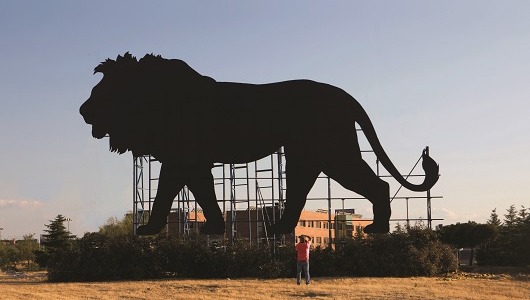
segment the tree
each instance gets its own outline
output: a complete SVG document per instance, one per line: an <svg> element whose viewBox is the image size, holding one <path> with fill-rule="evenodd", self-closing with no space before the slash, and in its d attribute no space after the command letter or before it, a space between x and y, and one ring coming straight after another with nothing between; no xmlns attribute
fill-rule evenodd
<svg viewBox="0 0 530 300"><path fill-rule="evenodd" d="M530 265L530 256L527 254L530 253L530 219L528 209L522 206L519 212L515 207L515 205L511 205L506 211L504 224L498 227L500 233L497 239L483 246L478 249L477 258L478 263L484 265L511 266L516 266L525 267Z"/></svg>
<svg viewBox="0 0 530 300"><path fill-rule="evenodd" d="M529 224L530 222L530 213L527 211L530 209L523 207L525 206L521 206L521 208L518 213L516 218L517 222L517 224L522 224L526 223Z"/></svg>
<svg viewBox="0 0 530 300"><path fill-rule="evenodd" d="M507 214L504 215L504 225L509 226L507 227L514 226L517 222L517 211L515 207L516 206L512 204L507 210Z"/></svg>
<svg viewBox="0 0 530 300"><path fill-rule="evenodd" d="M68 247L71 240L75 238L69 231L67 231L64 225L66 219L63 215L58 215L54 220L50 220L50 224L44 226L48 228L44 230L48 234L44 234L44 238L41 242L45 247L45 251L51 254L57 249L60 248L62 249Z"/></svg>
<svg viewBox="0 0 530 300"><path fill-rule="evenodd" d="M497 208L493 209L490 215L490 217L486 223L494 226L501 226L502 223L500 219L499 218L498 214L496 213L496 209Z"/></svg>
<svg viewBox="0 0 530 300"><path fill-rule="evenodd" d="M427 229L427 226L426 226L422 217L419 217L415 222L413 226L413 228L419 230L423 230ZM409 231L411 229L410 226L407 225L407 230Z"/></svg>
<svg viewBox="0 0 530 300"><path fill-rule="evenodd" d="M10 263L8 255L8 246L6 245L2 242L0 242L0 269L2 269L8 265Z"/></svg>
<svg viewBox="0 0 530 300"><path fill-rule="evenodd" d="M133 234L133 218L132 213L126 213L123 219L119 220L115 217L111 217L107 220L105 224L99 227L99 233L108 236L112 237L116 236L131 235Z"/></svg>
<svg viewBox="0 0 530 300"><path fill-rule="evenodd" d="M39 247L37 240L34 237L35 234L29 234L23 236L23 240L19 241L16 243L16 247L19 251L20 259L23 260L27 261L27 269L30 270L30 262L35 260L35 251L37 251Z"/></svg>
<svg viewBox="0 0 530 300"><path fill-rule="evenodd" d="M6 265L7 265L11 264L11 268L14 269L16 269L16 265L19 260L20 262L20 253L18 249L12 244L6 247Z"/></svg>
<svg viewBox="0 0 530 300"><path fill-rule="evenodd" d="M498 234L498 229L494 226L490 224L478 224L472 221L465 223L458 223L453 225L443 226L440 231L440 237L443 242L450 244L458 248L462 248L467 247L471 248L471 252L469 265L473 265L474 253L475 248L484 244L494 239Z"/></svg>
<svg viewBox="0 0 530 300"><path fill-rule="evenodd" d="M44 250L35 250L35 261L42 267L48 267L55 257L55 252L62 249L67 249L71 246L71 242L76 237L73 235L65 228L64 223L66 220L65 216L59 215L53 220L50 220L50 224L46 225L47 229L43 230L46 232L41 240L41 244L44 246Z"/></svg>
<svg viewBox="0 0 530 300"><path fill-rule="evenodd" d="M395 233L401 234L406 232L405 228L398 222L395 227L394 232Z"/></svg>

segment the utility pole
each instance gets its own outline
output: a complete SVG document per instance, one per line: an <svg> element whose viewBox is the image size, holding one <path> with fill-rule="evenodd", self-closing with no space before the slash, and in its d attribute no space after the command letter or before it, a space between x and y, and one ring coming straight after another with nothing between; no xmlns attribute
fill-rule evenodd
<svg viewBox="0 0 530 300"><path fill-rule="evenodd" d="M407 196L406 201L406 226L407 232L410 228L409 211L409 199Z"/></svg>
<svg viewBox="0 0 530 300"><path fill-rule="evenodd" d="M67 229L70 234L69 225L70 221L72 221L72 219L67 217L65 220L66 222L67 220Z"/></svg>

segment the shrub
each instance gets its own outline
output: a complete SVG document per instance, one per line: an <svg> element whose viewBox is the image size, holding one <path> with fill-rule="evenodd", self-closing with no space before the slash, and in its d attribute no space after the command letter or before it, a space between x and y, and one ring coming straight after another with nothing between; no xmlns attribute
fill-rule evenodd
<svg viewBox="0 0 530 300"><path fill-rule="evenodd" d="M87 233L83 238L75 240L69 248L59 249L50 255L48 263L49 281L87 281L173 277L202 278L224 278L253 277L264 278L295 277L296 259L294 247L288 246L274 248L268 245L256 246L240 243L224 246L209 246L205 238L199 235L170 237L138 237L131 235L109 236L98 233ZM428 276L447 271L456 266L456 261L448 246L441 243L436 234L429 230L412 230L407 233L373 235L363 239L352 239L335 251L318 247L311 251L311 272L313 276Z"/></svg>
<svg viewBox="0 0 530 300"><path fill-rule="evenodd" d="M67 249L60 249L51 255L49 262L48 273L48 277L50 281L91 281L104 280L127 279L157 278L162 277L162 270L161 265L156 255L153 255L156 247L153 240L140 238L131 235L119 237L109 237L96 233L90 233L73 243L71 247Z"/></svg>
<svg viewBox="0 0 530 300"><path fill-rule="evenodd" d="M441 243L435 233L430 230L411 229L408 233L398 233L377 235L373 235L363 239L355 239L348 241L339 251L343 253L336 265L342 267L335 272L347 276L430 276L444 272L447 272L456 268L456 259L451 252L450 247Z"/></svg>
<svg viewBox="0 0 530 300"><path fill-rule="evenodd" d="M342 251L334 251L329 248L324 248L324 249L318 246L310 253L310 269L312 276L339 276L343 274L342 269L339 262L343 261Z"/></svg>

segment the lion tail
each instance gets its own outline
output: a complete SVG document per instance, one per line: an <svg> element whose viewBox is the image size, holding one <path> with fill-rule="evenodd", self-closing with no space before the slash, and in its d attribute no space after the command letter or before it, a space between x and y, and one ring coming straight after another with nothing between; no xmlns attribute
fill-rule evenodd
<svg viewBox="0 0 530 300"><path fill-rule="evenodd" d="M407 181L396 168L384 150L378 138L372 123L367 114L360 104L357 103L357 109L356 120L362 129L376 156L385 168L399 183L409 190L418 192L430 190L439 179L439 165L430 157L427 149L424 150L422 154L422 164L425 174L424 181L420 184L414 184Z"/></svg>

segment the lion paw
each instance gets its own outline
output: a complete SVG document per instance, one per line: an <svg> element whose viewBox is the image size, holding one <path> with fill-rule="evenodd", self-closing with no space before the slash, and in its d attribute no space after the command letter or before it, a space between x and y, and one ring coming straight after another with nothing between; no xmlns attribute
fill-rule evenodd
<svg viewBox="0 0 530 300"><path fill-rule="evenodd" d="M142 225L137 228L136 230L136 234L140 236L155 235L159 233L164 227L164 225L160 226L150 225L152 224L145 224L147 225Z"/></svg>
<svg viewBox="0 0 530 300"><path fill-rule="evenodd" d="M363 229L364 233L371 233L369 234L378 233L387 233L390 231L389 224L387 223L383 224L379 223L373 223L368 225Z"/></svg>

